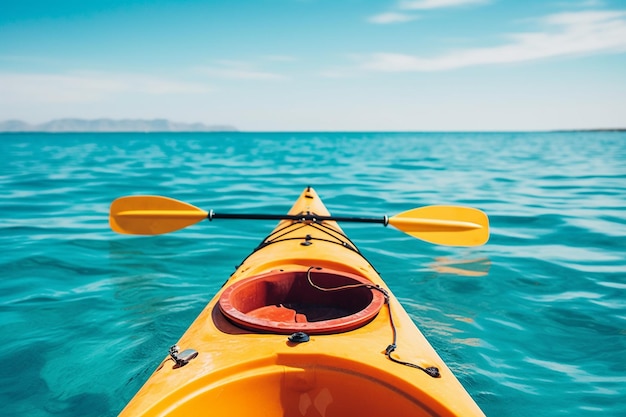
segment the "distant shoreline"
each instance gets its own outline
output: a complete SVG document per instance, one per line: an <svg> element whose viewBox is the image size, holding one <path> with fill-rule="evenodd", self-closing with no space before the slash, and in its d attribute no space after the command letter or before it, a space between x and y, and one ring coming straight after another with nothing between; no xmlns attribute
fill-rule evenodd
<svg viewBox="0 0 626 417"><path fill-rule="evenodd" d="M201 123L187 123L175 122L165 119L110 119L106 118L96 119L82 119L66 118L53 120L39 124L32 124L19 120L9 120L0 122L0 134L13 133L111 133L238 133L361 133L563 133L626 132L626 128L553 129L547 130L537 130L467 131L461 130L457 131L421 130L383 130L379 131L353 130L330 131L322 130L293 130L241 131L232 125L208 125Z"/></svg>
<svg viewBox="0 0 626 417"><path fill-rule="evenodd" d="M598 128L596 129L572 129L554 130L550 131L553 132L558 133L561 132L567 133L578 132L626 132L626 128Z"/></svg>
<svg viewBox="0 0 626 417"><path fill-rule="evenodd" d="M19 120L9 120L0 122L0 133L136 133L179 132L237 132L236 128L229 125L208 125L201 123L187 123L175 122L165 119L110 119L106 118L96 119L84 119L66 118L53 120L39 124L32 124Z"/></svg>

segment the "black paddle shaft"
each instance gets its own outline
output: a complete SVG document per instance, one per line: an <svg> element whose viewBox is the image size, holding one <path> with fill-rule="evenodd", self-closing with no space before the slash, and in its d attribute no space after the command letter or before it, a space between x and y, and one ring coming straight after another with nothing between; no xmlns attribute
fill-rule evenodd
<svg viewBox="0 0 626 417"><path fill-rule="evenodd" d="M363 223L374 223L386 225L388 224L388 220L387 216L380 218L343 217L339 216L319 216L311 213L295 215L258 214L248 214L226 213L216 213L211 210L207 217L210 221L214 219L241 219L264 220L284 220L307 221L313 222L330 221L344 222Z"/></svg>

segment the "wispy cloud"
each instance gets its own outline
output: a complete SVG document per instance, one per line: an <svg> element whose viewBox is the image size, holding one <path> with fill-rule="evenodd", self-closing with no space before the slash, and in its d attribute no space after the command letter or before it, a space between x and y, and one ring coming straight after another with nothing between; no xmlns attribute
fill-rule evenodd
<svg viewBox="0 0 626 417"><path fill-rule="evenodd" d="M386 24L401 23L411 21L418 19L418 16L405 13L392 12L384 13L370 17L369 22L377 24Z"/></svg>
<svg viewBox="0 0 626 417"><path fill-rule="evenodd" d="M374 71L394 72L425 71L439 71L472 66L521 62L556 57L604 53L626 52L626 11L585 11L555 14L541 19L545 31L510 34L506 37L511 41L500 46L465 49L434 57L425 57L407 54L389 53L372 54L362 63L362 68Z"/></svg>
<svg viewBox="0 0 626 417"><path fill-rule="evenodd" d="M406 10L424 10L442 8L457 7L471 5L488 3L490 0L407 0L405 1L401 1L399 5L400 8Z"/></svg>
<svg viewBox="0 0 626 417"><path fill-rule="evenodd" d="M419 19L419 16L413 13L407 12L408 11L420 10L424 11L426 10L443 8L460 7L469 5L484 4L489 2L489 0L407 0L399 2L395 8L390 11L372 16L367 20L371 23L378 24L394 24L407 22Z"/></svg>
<svg viewBox="0 0 626 417"><path fill-rule="evenodd" d="M196 72L214 78L241 80L281 80L288 77L278 73L260 70L253 65L245 61L223 60L218 60L215 65L196 68ZM276 61L281 61L285 62L286 57L282 57L279 59L273 59Z"/></svg>
<svg viewBox="0 0 626 417"><path fill-rule="evenodd" d="M143 74L126 74L82 71L62 74L32 73L0 73L0 101L51 103L75 103L99 101L116 95L129 93L134 94L163 95L168 94L196 94L209 92L210 88L206 84L185 82Z"/></svg>

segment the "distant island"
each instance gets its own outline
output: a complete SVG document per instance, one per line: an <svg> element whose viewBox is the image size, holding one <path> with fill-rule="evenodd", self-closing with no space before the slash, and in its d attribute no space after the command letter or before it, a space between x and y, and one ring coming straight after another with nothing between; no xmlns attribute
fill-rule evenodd
<svg viewBox="0 0 626 417"><path fill-rule="evenodd" d="M19 120L8 120L0 123L0 132L41 132L56 133L79 132L221 132L226 131L231 132L238 131L235 127L227 125L206 125L202 123L187 123L173 122L166 119L154 119L150 120L136 119L110 119L106 118L87 120L88 119L65 118L63 119L56 119L45 123L37 124L32 124Z"/></svg>

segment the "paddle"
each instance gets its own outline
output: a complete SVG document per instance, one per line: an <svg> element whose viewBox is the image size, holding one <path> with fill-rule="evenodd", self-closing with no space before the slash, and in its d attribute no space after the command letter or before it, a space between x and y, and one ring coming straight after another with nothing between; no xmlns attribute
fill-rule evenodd
<svg viewBox="0 0 626 417"><path fill-rule="evenodd" d="M457 246L476 246L484 244L488 240L489 234L488 218L485 213L477 209L457 206L429 206L417 208L403 212L392 217L370 218L331 216L317 216L312 214L292 215L257 214L230 214L207 212L192 205L171 198L156 196L129 196L116 199L110 207L110 227L116 232L126 234L153 235L167 233L181 229L207 219L246 219L269 220L289 220L315 222L329 221L388 224L416 238L435 244Z"/></svg>

